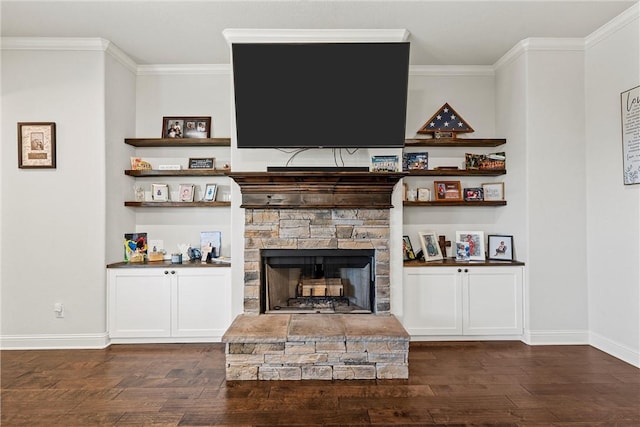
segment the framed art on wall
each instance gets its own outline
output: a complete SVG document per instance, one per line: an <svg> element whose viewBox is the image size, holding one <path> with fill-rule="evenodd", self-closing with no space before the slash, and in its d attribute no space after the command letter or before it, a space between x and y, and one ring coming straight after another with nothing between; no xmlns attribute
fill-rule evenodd
<svg viewBox="0 0 640 427"><path fill-rule="evenodd" d="M514 260L513 243L513 236L509 235L488 235L488 258L491 260L507 260L512 261Z"/></svg>
<svg viewBox="0 0 640 427"><path fill-rule="evenodd" d="M18 122L18 166L23 169L32 168L56 168L56 130L54 122Z"/></svg>

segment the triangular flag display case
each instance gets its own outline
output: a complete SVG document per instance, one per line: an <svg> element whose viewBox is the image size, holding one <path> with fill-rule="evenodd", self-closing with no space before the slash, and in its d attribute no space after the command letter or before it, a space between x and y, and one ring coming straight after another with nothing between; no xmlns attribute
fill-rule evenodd
<svg viewBox="0 0 640 427"><path fill-rule="evenodd" d="M472 127L446 102L417 132L419 134L429 134L436 138L456 138L458 133L470 133L474 131Z"/></svg>

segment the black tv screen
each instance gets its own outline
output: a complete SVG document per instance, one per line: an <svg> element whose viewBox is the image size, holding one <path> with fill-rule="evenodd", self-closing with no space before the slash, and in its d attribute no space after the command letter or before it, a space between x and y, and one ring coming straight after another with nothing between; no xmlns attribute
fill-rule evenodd
<svg viewBox="0 0 640 427"><path fill-rule="evenodd" d="M409 57L409 42L392 43L321 43L233 44L232 48L237 137L237 148L372 148L403 147L405 137Z"/></svg>

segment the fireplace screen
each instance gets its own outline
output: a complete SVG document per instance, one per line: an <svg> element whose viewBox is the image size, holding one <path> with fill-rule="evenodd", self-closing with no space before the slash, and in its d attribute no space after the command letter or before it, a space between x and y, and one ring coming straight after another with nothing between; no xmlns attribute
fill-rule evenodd
<svg viewBox="0 0 640 427"><path fill-rule="evenodd" d="M371 313L375 294L374 250L335 250L329 249L307 250L288 250L270 249L261 251L262 267L261 312L268 313L284 312L289 313Z"/></svg>

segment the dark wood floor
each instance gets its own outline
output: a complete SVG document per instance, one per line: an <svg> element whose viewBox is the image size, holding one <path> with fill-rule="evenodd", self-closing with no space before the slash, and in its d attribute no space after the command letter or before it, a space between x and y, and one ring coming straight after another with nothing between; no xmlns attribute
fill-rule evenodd
<svg viewBox="0 0 640 427"><path fill-rule="evenodd" d="M520 426L640 426L640 370L589 346L528 346L519 342L486 342L482 343L412 343L410 349L409 380L337 381L225 382L223 344L146 345L115 345L103 350L1 351L1 425L5 426L214 425L255 426L278 425L465 425Z"/></svg>

